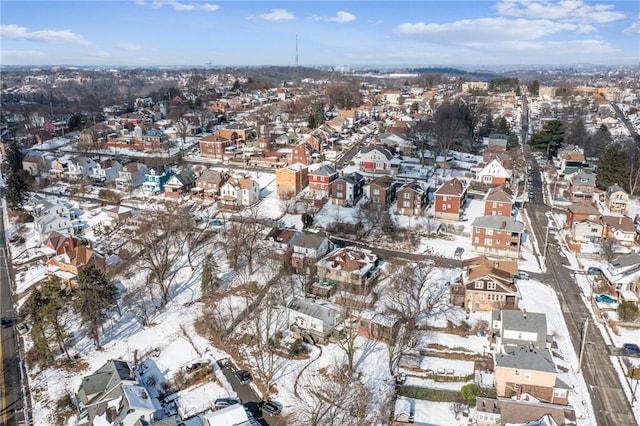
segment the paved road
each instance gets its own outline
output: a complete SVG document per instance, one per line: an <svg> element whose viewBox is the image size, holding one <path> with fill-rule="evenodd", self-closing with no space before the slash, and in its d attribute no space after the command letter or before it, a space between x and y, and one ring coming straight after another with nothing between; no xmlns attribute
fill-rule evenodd
<svg viewBox="0 0 640 426"><path fill-rule="evenodd" d="M591 322L585 346L582 371L588 387L598 426L616 426L637 424L632 414L630 405L622 389L623 384L619 381L618 376L609 359L610 350L599 332ZM580 290L568 267L568 262L562 253L554 236L549 236L546 259L547 263L547 273L541 275L541 279L551 285L558 295L561 307L576 353L579 353L582 328L590 315ZM534 183L536 198L526 206L534 233L538 236L538 242L542 251L548 222L546 213L550 211L549 207L544 205L541 193L540 179L536 164L534 167Z"/></svg>
<svg viewBox="0 0 640 426"><path fill-rule="evenodd" d="M21 383L20 365L16 332L14 326L0 329L1 342L0 349L0 356L2 360L2 374L0 378L0 396L1 400L0 411L0 425L5 426L17 425L24 420L23 413L23 401ZM7 253L6 236L3 217L4 213L0 207L0 316L15 318L10 278L7 260Z"/></svg>
<svg viewBox="0 0 640 426"><path fill-rule="evenodd" d="M234 390L243 403L244 406L252 413L254 417L261 425L274 426L284 426L284 423L276 416L266 415L263 417L260 407L262 400L249 384L241 384L235 375L237 368L233 363L228 362L226 367L221 367L223 373Z"/></svg>

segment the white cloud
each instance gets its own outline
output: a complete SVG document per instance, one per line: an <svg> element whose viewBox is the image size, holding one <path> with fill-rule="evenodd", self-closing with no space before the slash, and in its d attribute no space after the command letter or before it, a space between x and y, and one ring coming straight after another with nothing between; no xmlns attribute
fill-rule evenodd
<svg viewBox="0 0 640 426"><path fill-rule="evenodd" d="M327 21L339 23L347 23L356 20L356 16L355 15L345 11L338 11L335 16L326 18Z"/></svg>
<svg viewBox="0 0 640 426"><path fill-rule="evenodd" d="M68 30L42 30L29 32L26 28L15 25L0 25L0 37L11 39L23 39L33 41L37 41L57 43L69 43L87 46L92 45L82 36L74 33Z"/></svg>
<svg viewBox="0 0 640 426"><path fill-rule="evenodd" d="M259 15L260 19L271 21L275 21L294 20L295 16L291 13L284 9L271 9L270 13L264 13Z"/></svg>
<svg viewBox="0 0 640 426"><path fill-rule="evenodd" d="M158 9L167 6L172 8L177 11L200 11L213 12L219 10L220 6L215 4L207 3L184 2L160 0L147 1L145 0L136 0L135 4L139 6L150 7L154 9Z"/></svg>
<svg viewBox="0 0 640 426"><path fill-rule="evenodd" d="M637 23L634 23L625 29L624 30L623 32L626 34L640 34L640 22L635 22Z"/></svg>
<svg viewBox="0 0 640 426"><path fill-rule="evenodd" d="M142 50L142 46L139 44L132 43L126 42L122 42L117 44L116 43L116 47L123 50L128 51L137 51Z"/></svg>
<svg viewBox="0 0 640 426"><path fill-rule="evenodd" d="M541 0L537 1L529 0L501 0L496 6L498 13L504 15L516 17L523 17L533 19L543 19L585 22L600 23L606 23L615 21L626 18L624 13L614 10L614 5L600 4L587 4L581 0L565 0L559 1Z"/></svg>
<svg viewBox="0 0 640 426"><path fill-rule="evenodd" d="M5 63L7 58L21 58L44 57L45 53L41 51L33 50L2 50L1 54L5 59Z"/></svg>
<svg viewBox="0 0 640 426"><path fill-rule="evenodd" d="M107 58L111 57L110 53L106 51L102 50L97 50L99 51L95 51L88 54L89 57L96 58Z"/></svg>
<svg viewBox="0 0 640 426"><path fill-rule="evenodd" d="M548 35L566 31L587 32L592 30L589 26L543 20L511 19L498 17L494 18L468 19L442 24L431 24L420 22L399 24L395 29L396 34L419 37L426 41L434 41L454 44L470 40L482 42L495 42L507 39L516 40L534 40Z"/></svg>

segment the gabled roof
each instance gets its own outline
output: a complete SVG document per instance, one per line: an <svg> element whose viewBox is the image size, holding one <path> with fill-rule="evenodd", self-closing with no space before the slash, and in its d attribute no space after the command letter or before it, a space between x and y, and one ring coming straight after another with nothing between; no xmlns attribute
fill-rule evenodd
<svg viewBox="0 0 640 426"><path fill-rule="evenodd" d="M225 179L225 173L219 170L207 169L196 179L198 183L199 182L214 184L218 184L222 183Z"/></svg>
<svg viewBox="0 0 640 426"><path fill-rule="evenodd" d="M399 193L405 191L411 191L415 192L419 194L425 194L428 190L428 188L424 188L422 182L417 180L413 180L413 181L407 183L402 186L398 191Z"/></svg>
<svg viewBox="0 0 640 426"><path fill-rule="evenodd" d="M335 318L340 316L342 313L342 309L336 305L320 299L315 299L295 298L289 303L288 308L294 311L302 313L321 320L326 324L335 324Z"/></svg>
<svg viewBox="0 0 640 426"><path fill-rule="evenodd" d="M87 397L93 395L102 393L109 390L124 380L135 380L133 372L129 365L126 361L118 360L110 360L92 374L83 378L80 388L79 397L84 403L88 403Z"/></svg>
<svg viewBox="0 0 640 426"><path fill-rule="evenodd" d="M328 177L336 174L337 172L333 166L329 165L323 165L313 170L308 172L309 177L310 176L326 176Z"/></svg>
<svg viewBox="0 0 640 426"><path fill-rule="evenodd" d="M568 207L567 205L567 210L575 214L579 214L598 215L600 214L599 210L591 204L586 202L578 202L570 204Z"/></svg>
<svg viewBox="0 0 640 426"><path fill-rule="evenodd" d="M355 185L359 183L364 181L364 176L361 174L357 172L353 172L346 175L340 177L338 180L343 180L353 185Z"/></svg>
<svg viewBox="0 0 640 426"><path fill-rule="evenodd" d="M636 233L635 225L632 219L627 216L603 216L602 219L603 225L610 229L615 229L627 233Z"/></svg>
<svg viewBox="0 0 640 426"><path fill-rule="evenodd" d="M293 245L296 247L317 249L328 239L324 233L317 233L303 232L295 241Z"/></svg>
<svg viewBox="0 0 640 426"><path fill-rule="evenodd" d="M509 188L504 185L500 185L500 186L492 188L488 191L484 198L485 201L496 202L504 202L513 203L514 199L513 192Z"/></svg>
<svg viewBox="0 0 640 426"><path fill-rule="evenodd" d="M442 184L435 192L436 195L446 195L459 196L463 194L465 189L464 185L458 178L453 178L448 181Z"/></svg>
<svg viewBox="0 0 640 426"><path fill-rule="evenodd" d="M383 155L387 160L392 160L393 156L389 150L382 146L377 145L379 146L366 146L361 149L360 154L367 154L371 152L376 151Z"/></svg>
<svg viewBox="0 0 640 426"><path fill-rule="evenodd" d="M472 224L473 227L485 228L497 230L503 229L512 232L524 232L524 224L518 221L513 217L502 216L492 215L486 216L480 216L475 219Z"/></svg>
<svg viewBox="0 0 640 426"><path fill-rule="evenodd" d="M272 228L271 230L265 238L265 240L269 240L277 242L283 244L289 244L289 242L296 238L300 232L294 228Z"/></svg>
<svg viewBox="0 0 640 426"><path fill-rule="evenodd" d="M608 187L606 193L609 195L618 192L622 192L628 195L627 191L626 191L621 187L618 185L610 185L612 186Z"/></svg>
<svg viewBox="0 0 640 426"><path fill-rule="evenodd" d="M371 185L375 185L384 188L389 188L393 186L395 181L394 180L391 176L381 176L376 178L369 184Z"/></svg>
<svg viewBox="0 0 640 426"><path fill-rule="evenodd" d="M378 260L378 256L374 254L369 250L355 247L344 247L329 254L317 263L317 267L323 267L364 275L375 266L375 262Z"/></svg>
<svg viewBox="0 0 640 426"><path fill-rule="evenodd" d="M536 333L538 338L533 344L537 346L544 346L546 342L547 332L546 314L542 313L538 313L515 310L493 310L491 316L492 329L494 321L501 321L501 330L508 330L522 332ZM503 345L515 342L505 339L503 335Z"/></svg>
<svg viewBox="0 0 640 426"><path fill-rule="evenodd" d="M177 180L181 186L189 186L194 184L196 180L195 174L190 170L185 169L180 172L174 175L166 185L173 184Z"/></svg>
<svg viewBox="0 0 640 426"><path fill-rule="evenodd" d="M496 367L501 367L552 373L557 373L557 371L551 354L548 349L541 349L530 346L525 347L505 346L504 353L495 355L495 363Z"/></svg>

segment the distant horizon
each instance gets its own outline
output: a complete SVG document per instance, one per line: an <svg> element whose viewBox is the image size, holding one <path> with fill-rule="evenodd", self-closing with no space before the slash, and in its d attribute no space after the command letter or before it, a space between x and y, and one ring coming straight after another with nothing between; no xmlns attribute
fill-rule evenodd
<svg viewBox="0 0 640 426"><path fill-rule="evenodd" d="M437 66L493 67L513 64L550 67L586 62L606 66L640 64L640 15L636 1L547 0L439 1L300 1L128 0L109 2L91 0L71 1L24 1L2 0L0 64L19 66L92 66L145 68L150 67L207 67L286 66L347 66L353 68L368 66L386 67L401 66L432 67Z"/></svg>

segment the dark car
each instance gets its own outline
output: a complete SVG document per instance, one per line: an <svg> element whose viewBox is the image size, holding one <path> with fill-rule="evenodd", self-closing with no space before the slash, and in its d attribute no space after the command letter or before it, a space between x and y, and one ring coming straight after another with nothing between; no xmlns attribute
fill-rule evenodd
<svg viewBox="0 0 640 426"><path fill-rule="evenodd" d="M221 409L229 406L238 404L242 404L242 401L238 398L228 397L230 398L220 398L215 400L214 405L215 409Z"/></svg>
<svg viewBox="0 0 640 426"><path fill-rule="evenodd" d="M589 267L587 271L588 274L593 275L602 275L603 273L601 269L597 267Z"/></svg>
<svg viewBox="0 0 640 426"><path fill-rule="evenodd" d="M279 402L273 401L265 401L261 406L260 408L263 413L266 413L272 415L277 415L281 414L283 407Z"/></svg>
<svg viewBox="0 0 640 426"><path fill-rule="evenodd" d="M13 323L12 319L10 318L4 317L0 317L0 324L3 328L11 326Z"/></svg>
<svg viewBox="0 0 640 426"><path fill-rule="evenodd" d="M625 343L623 346L624 351L628 353L629 354L640 355L640 347L636 344L629 343Z"/></svg>
<svg viewBox="0 0 640 426"><path fill-rule="evenodd" d="M251 373L245 370L240 370L235 373L235 374L237 378L241 384L247 384L252 381L252 377Z"/></svg>

